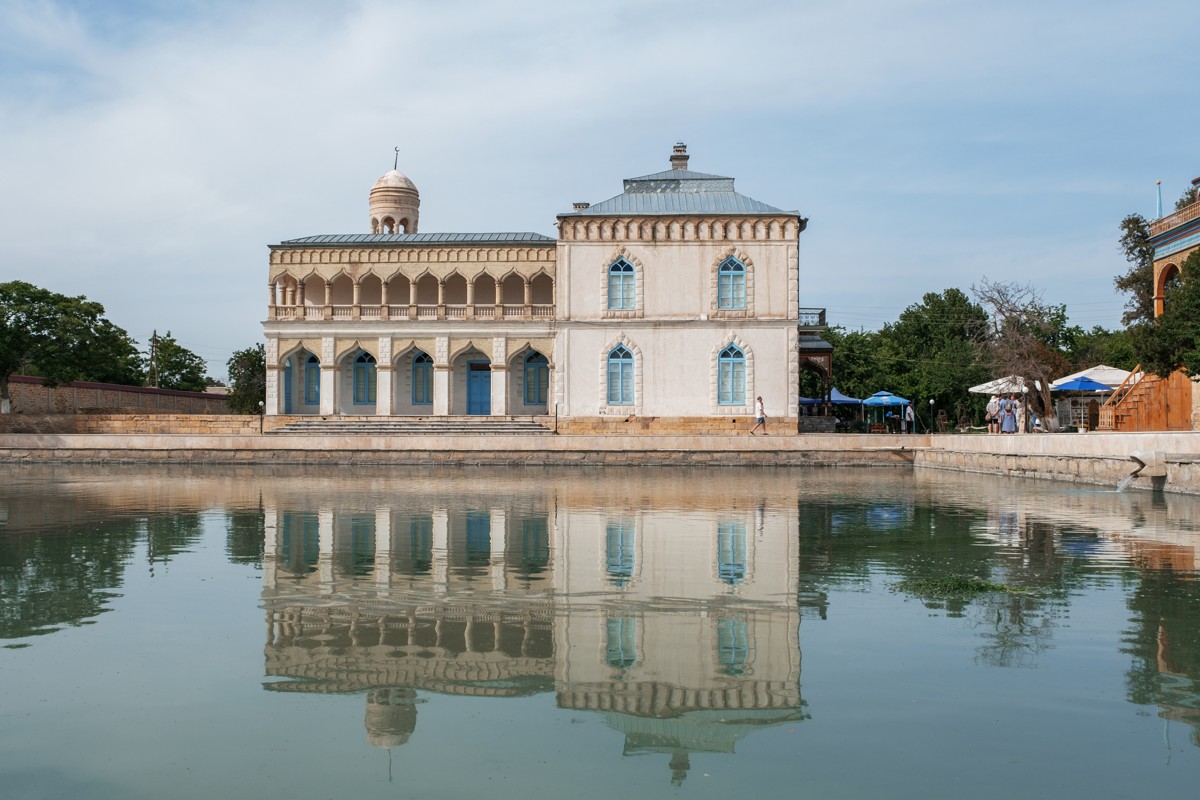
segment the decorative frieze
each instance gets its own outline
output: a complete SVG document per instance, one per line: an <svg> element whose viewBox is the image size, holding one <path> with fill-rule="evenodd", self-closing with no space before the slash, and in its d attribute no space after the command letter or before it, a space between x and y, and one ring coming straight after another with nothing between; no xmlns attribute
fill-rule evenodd
<svg viewBox="0 0 1200 800"><path fill-rule="evenodd" d="M600 218L563 218L558 221L559 239L563 241L633 241L656 242L712 241L795 241L802 229L796 216L696 218L691 216L672 217Z"/></svg>

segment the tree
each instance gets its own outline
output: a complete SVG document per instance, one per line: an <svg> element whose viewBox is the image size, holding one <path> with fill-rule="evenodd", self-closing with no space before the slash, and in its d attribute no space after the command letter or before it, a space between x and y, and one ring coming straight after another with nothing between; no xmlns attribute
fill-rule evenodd
<svg viewBox="0 0 1200 800"><path fill-rule="evenodd" d="M1198 199L1198 189L1194 187L1188 187L1177 200L1175 204L1175 210L1178 211L1188 207L1196 203Z"/></svg>
<svg viewBox="0 0 1200 800"><path fill-rule="evenodd" d="M937 408L953 410L967 395L968 387L988 380L987 369L978 357L977 342L988 330L988 314L956 287L940 293L925 293L921 303L912 305L903 311L896 322L885 325L880 332L881 359L889 389L911 400L935 400Z"/></svg>
<svg viewBox="0 0 1200 800"><path fill-rule="evenodd" d="M832 345L832 372L834 383L839 390L852 397L865 397L880 389L881 367L879 356L879 334L873 331L865 332L846 331L839 325L823 331L822 338Z"/></svg>
<svg viewBox="0 0 1200 800"><path fill-rule="evenodd" d="M972 291L978 300L989 312L991 327L980 342L982 356L997 376L1021 376L1029 390L1029 399L1042 418L1047 430L1057 430L1057 421L1049 386L1052 376L1067 373L1070 365L1063 352L1067 331L1065 306L1044 304L1040 293L1031 286L989 280L985 277Z"/></svg>
<svg viewBox="0 0 1200 800"><path fill-rule="evenodd" d="M1094 326L1089 332L1076 325L1067 329L1065 337L1066 352L1072 370L1080 370L1100 364L1108 365L1131 371L1137 364L1137 359L1133 349L1133 339L1129 330L1108 330L1100 326Z"/></svg>
<svg viewBox="0 0 1200 800"><path fill-rule="evenodd" d="M1149 243L1150 235L1150 225L1140 214L1131 214L1123 219L1120 225L1121 235L1118 242L1130 267L1126 273L1115 278L1114 282L1117 290L1129 294L1122 319L1122 323L1129 326L1152 321L1154 317L1153 248Z"/></svg>
<svg viewBox="0 0 1200 800"><path fill-rule="evenodd" d="M203 391L205 387L205 362L201 357L179 344L169 330L165 335L155 336L152 340L151 359L149 377L150 384L161 388L186 391Z"/></svg>
<svg viewBox="0 0 1200 800"><path fill-rule="evenodd" d="M125 331L104 318L104 306L82 296L68 297L19 280L0 284L0 413L10 413L9 379L12 374L23 373L40 376L51 384L76 380L90 380L120 383L140 383L141 361L134 342Z"/></svg>
<svg viewBox="0 0 1200 800"><path fill-rule="evenodd" d="M227 365L231 388L227 398L230 409L239 414L258 414L261 409L260 402L265 401L265 346L261 342L252 347L234 352Z"/></svg>
<svg viewBox="0 0 1200 800"><path fill-rule="evenodd" d="M1200 249L1191 253L1181 266L1179 280L1171 283L1165 289L1163 314L1151 322L1140 325L1132 331L1133 348L1145 371L1164 377L1181 368L1189 376L1200 375Z"/></svg>

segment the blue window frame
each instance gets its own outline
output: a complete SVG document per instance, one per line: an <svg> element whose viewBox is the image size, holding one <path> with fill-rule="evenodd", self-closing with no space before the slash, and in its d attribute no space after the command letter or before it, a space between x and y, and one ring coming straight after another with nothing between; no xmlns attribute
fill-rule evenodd
<svg viewBox="0 0 1200 800"><path fill-rule="evenodd" d="M610 405L632 405L634 401L634 372L635 366L633 354L621 344L608 353L608 371L607 400Z"/></svg>
<svg viewBox="0 0 1200 800"><path fill-rule="evenodd" d="M636 272L632 264L622 258L610 265L608 272L608 309L613 310L631 310L636 308Z"/></svg>
<svg viewBox="0 0 1200 800"><path fill-rule="evenodd" d="M636 619L632 617L611 617L606 620L606 661L609 666L618 669L627 669L636 665L637 659Z"/></svg>
<svg viewBox="0 0 1200 800"><path fill-rule="evenodd" d="M723 523L718 525L717 546L717 570L719 579L730 585L736 585L743 581L747 572L747 552L746 529L744 523Z"/></svg>
<svg viewBox="0 0 1200 800"><path fill-rule="evenodd" d="M632 523L620 522L609 522L606 527L606 569L610 582L617 586L626 586L633 576L635 561L635 535Z"/></svg>
<svg viewBox="0 0 1200 800"><path fill-rule="evenodd" d="M417 405L432 405L432 358L424 352L420 352L413 356L412 365L412 404Z"/></svg>
<svg viewBox="0 0 1200 800"><path fill-rule="evenodd" d="M547 403L548 383L548 360L544 355L535 352L526 357L524 371L524 404L529 405L543 405Z"/></svg>
<svg viewBox="0 0 1200 800"><path fill-rule="evenodd" d="M719 353L718 368L718 403L725 405L741 405L745 403L746 363L744 352L735 345L731 344Z"/></svg>
<svg viewBox="0 0 1200 800"><path fill-rule="evenodd" d="M720 265L718 275L718 309L746 309L745 267L743 263L731 256Z"/></svg>
<svg viewBox="0 0 1200 800"><path fill-rule="evenodd" d="M315 405L320 403L320 364L318 358L314 355L310 354L308 358L305 362L305 373L304 396L306 405Z"/></svg>
<svg viewBox="0 0 1200 800"><path fill-rule="evenodd" d="M355 359L353 374L353 404L372 404L376 402L376 362L374 357L367 353L363 352Z"/></svg>
<svg viewBox="0 0 1200 800"><path fill-rule="evenodd" d="M744 619L719 618L717 626L718 654L718 660L724 674L734 676L744 674L749 659L748 626Z"/></svg>

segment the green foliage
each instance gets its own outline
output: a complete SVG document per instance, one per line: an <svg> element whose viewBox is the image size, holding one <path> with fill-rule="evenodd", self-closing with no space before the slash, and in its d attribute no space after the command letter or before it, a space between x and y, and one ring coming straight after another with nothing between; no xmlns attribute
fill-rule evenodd
<svg viewBox="0 0 1200 800"><path fill-rule="evenodd" d="M0 284L0 398L8 399L8 379L12 374L23 373L41 376L51 384L76 380L86 380L137 385L141 382L142 362L135 343L126 332L104 317L104 307L83 297L69 297L20 281Z"/></svg>
<svg viewBox="0 0 1200 800"><path fill-rule="evenodd" d="M992 582L972 576L952 576L921 577L904 580L894 585L896 590L924 597L957 597L977 595L998 592L1008 592L1013 591L1009 586Z"/></svg>
<svg viewBox="0 0 1200 800"><path fill-rule="evenodd" d="M1140 215L1132 214L1123 219L1120 225L1121 235L1118 242L1130 267L1126 273L1115 278L1114 283L1118 291L1129 295L1121 322L1127 326L1154 320L1153 249L1149 244L1150 234L1149 222Z"/></svg>
<svg viewBox="0 0 1200 800"><path fill-rule="evenodd" d="M231 388L228 397L228 404L231 410L240 414L259 414L261 409L260 402L265 401L265 375L266 369L264 344L260 343L252 347L234 352L227 365Z"/></svg>
<svg viewBox="0 0 1200 800"><path fill-rule="evenodd" d="M926 293L920 304L914 304L903 311L896 322L884 326L880 333L882 371L888 389L912 400L920 400L923 404L932 398L938 408L951 409L965 397L967 388L988 379L987 371L978 357L977 343L988 327L988 317L982 307L972 302L960 289L952 288L940 293Z"/></svg>
<svg viewBox="0 0 1200 800"><path fill-rule="evenodd" d="M1178 211L1188 207L1197 202L1197 190L1189 186L1177 200L1175 204L1175 210Z"/></svg>
<svg viewBox="0 0 1200 800"><path fill-rule="evenodd" d="M1191 376L1200 375L1200 251L1195 251L1181 264L1179 280L1167 285L1164 296L1164 313L1154 320L1137 325L1131 331L1133 349L1145 371L1164 377L1179 369Z"/></svg>
<svg viewBox="0 0 1200 800"><path fill-rule="evenodd" d="M1100 326L1094 326L1089 332L1076 325L1065 330L1065 346L1072 371L1083 369L1099 364L1103 364L1131 371L1137 364L1137 358L1133 349L1133 338L1128 330L1107 330Z"/></svg>
<svg viewBox="0 0 1200 800"><path fill-rule="evenodd" d="M186 391L203 391L206 385L205 370L205 362L201 357L179 344L169 330L164 336L156 336L152 343L152 355L153 359L148 376L150 385L155 385L161 388Z"/></svg>
<svg viewBox="0 0 1200 800"><path fill-rule="evenodd" d="M832 327L823 332L822 337L833 346L832 369L834 383L839 390L848 396L862 398L880 389L879 383L881 370L879 354L879 334L875 332L847 332L843 327Z"/></svg>

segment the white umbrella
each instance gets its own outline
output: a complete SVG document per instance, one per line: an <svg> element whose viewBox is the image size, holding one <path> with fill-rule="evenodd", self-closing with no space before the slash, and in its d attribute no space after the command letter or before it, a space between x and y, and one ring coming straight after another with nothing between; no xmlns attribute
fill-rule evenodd
<svg viewBox="0 0 1200 800"><path fill-rule="evenodd" d="M1021 393L1025 385L1025 380L1021 376L1011 375L1006 377L999 378L992 381L969 388L970 393L990 395L1003 394ZM1040 382L1035 381L1033 386L1040 391Z"/></svg>

